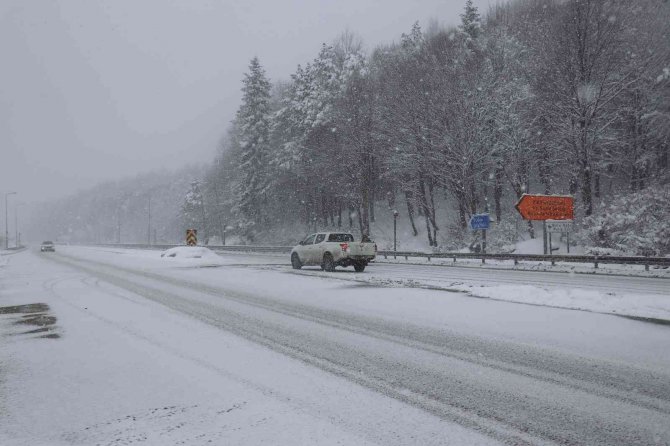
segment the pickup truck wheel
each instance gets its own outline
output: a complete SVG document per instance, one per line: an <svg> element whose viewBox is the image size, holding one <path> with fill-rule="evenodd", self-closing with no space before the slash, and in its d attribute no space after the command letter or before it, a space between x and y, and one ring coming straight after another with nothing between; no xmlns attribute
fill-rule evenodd
<svg viewBox="0 0 670 446"><path fill-rule="evenodd" d="M356 272L362 272L365 270L366 264L365 262L358 262L354 263L354 268Z"/></svg>
<svg viewBox="0 0 670 446"><path fill-rule="evenodd" d="M297 270L301 269L302 265L301 260L300 262L299 256L295 253L293 253L291 257L291 260L292 268Z"/></svg>
<svg viewBox="0 0 670 446"><path fill-rule="evenodd" d="M329 253L325 253L323 259L322 266L323 264L323 269L328 272L332 272L335 271L335 263L333 258L331 254Z"/></svg>

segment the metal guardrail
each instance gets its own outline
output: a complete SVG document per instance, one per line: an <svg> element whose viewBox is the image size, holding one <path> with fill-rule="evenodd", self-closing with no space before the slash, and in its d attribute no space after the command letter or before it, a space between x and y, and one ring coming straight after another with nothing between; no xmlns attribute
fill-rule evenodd
<svg viewBox="0 0 670 446"><path fill-rule="evenodd" d="M433 258L452 258L454 263L459 259L481 259L482 263L485 263L487 259L494 260L513 260L515 265L522 261L535 261L550 262L553 266L557 262L582 263L593 263L595 268L598 268L599 264L623 264L644 265L647 271L651 265L656 266L670 267L670 257L621 256L572 255L562 255L518 254L511 253L505 254L458 253L430 253L410 252L378 251L377 255L382 256L386 259L389 257L404 257L406 261L410 257L418 257L427 258L429 262Z"/></svg>
<svg viewBox="0 0 670 446"><path fill-rule="evenodd" d="M283 253L288 254L294 248L291 246L261 246L239 245L207 245L206 247L214 251L219 251L224 252L228 251L237 252L251 252L274 253ZM185 245L163 244L97 244L92 246L128 248L164 250Z"/></svg>
<svg viewBox="0 0 670 446"><path fill-rule="evenodd" d="M0 252L0 255L5 256L15 254L19 252L21 252L28 248L26 247L28 246L22 245L18 247L10 247L2 252Z"/></svg>
<svg viewBox="0 0 670 446"><path fill-rule="evenodd" d="M417 258L438 259L453 259L454 264L459 259L480 259L483 264L488 260L512 260L516 266L521 261L531 261L550 262L552 266L557 262L582 263L592 263L596 269L601 264L614 264L645 265L645 270L649 270L650 266L670 267L670 257L620 256L569 255L513 254L515 253L499 254L461 253L433 253L402 251L392 251L382 250L377 252L377 256L383 256L385 259L403 257L407 260L411 257ZM293 246L279 246L221 245L210 245L207 247L214 251L278 253L289 254ZM129 244L104 244L99 246L146 249L168 249L182 245L167 245Z"/></svg>

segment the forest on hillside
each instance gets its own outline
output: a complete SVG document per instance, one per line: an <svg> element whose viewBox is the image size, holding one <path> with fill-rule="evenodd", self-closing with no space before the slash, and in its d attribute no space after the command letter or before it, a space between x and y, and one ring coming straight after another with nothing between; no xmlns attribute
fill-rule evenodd
<svg viewBox="0 0 670 446"><path fill-rule="evenodd" d="M668 162L670 147L670 2L659 0L513 0L481 13L467 0L458 27L413 26L396 42L366 50L362 42L349 31L330 44L323 44L313 60L298 67L288 80L269 80L258 57L252 58L242 84L243 98L235 118L225 132L218 156L205 168L175 173L165 191L158 192L160 181L135 181L132 197L124 193L124 185L102 186L38 209L56 237L72 234L81 242L179 241L185 227L198 227L203 238L234 236L238 243L285 243L296 240L311 228L340 228L374 236L374 221L389 218L391 210L401 210L407 230L435 249L458 249L473 242L467 223L472 214L488 212L497 226L514 229L509 237L536 237L534 225L521 221L513 206L523 193L574 195L578 243L606 250L639 254L666 254L670 252L670 176ZM163 217L153 236L144 216L126 223L127 235L119 237L120 212L146 214L143 194L163 197L152 204ZM295 240L285 240L286 227L293 230Z"/></svg>

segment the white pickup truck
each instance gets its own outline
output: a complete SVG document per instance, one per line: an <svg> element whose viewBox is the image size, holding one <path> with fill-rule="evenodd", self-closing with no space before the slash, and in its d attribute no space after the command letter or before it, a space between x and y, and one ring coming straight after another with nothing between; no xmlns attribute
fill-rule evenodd
<svg viewBox="0 0 670 446"><path fill-rule="evenodd" d="M291 264L294 269L299 269L303 266L317 265L326 271L334 271L336 266L354 266L355 271L363 272L369 261L375 258L378 246L373 242L355 242L352 233L323 232L309 235L291 250Z"/></svg>

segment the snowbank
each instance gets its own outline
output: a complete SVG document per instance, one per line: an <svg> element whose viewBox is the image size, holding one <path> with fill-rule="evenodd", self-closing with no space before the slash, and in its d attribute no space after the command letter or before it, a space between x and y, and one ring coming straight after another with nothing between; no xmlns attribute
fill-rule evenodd
<svg viewBox="0 0 670 446"><path fill-rule="evenodd" d="M204 247L199 247L181 246L179 247L172 248L161 253L161 258L168 261L173 261L192 266L220 266L225 263L221 257L209 249Z"/></svg>
<svg viewBox="0 0 670 446"><path fill-rule="evenodd" d="M670 321L670 302L666 295L615 294L594 290L554 288L544 288L528 285L497 285L491 286L457 285L452 288L468 292L472 296L519 303L529 304L613 314Z"/></svg>

